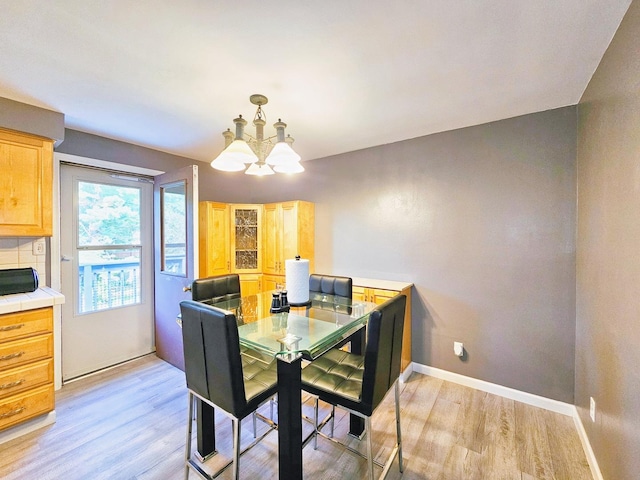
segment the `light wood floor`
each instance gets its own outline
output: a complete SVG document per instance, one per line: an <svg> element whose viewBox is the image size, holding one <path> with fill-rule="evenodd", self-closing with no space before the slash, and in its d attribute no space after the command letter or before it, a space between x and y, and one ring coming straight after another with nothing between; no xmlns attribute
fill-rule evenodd
<svg viewBox="0 0 640 480"><path fill-rule="evenodd" d="M7 480L152 479L182 479L187 397L183 373L152 355L64 386L56 395L57 423L0 446L0 478ZM402 476L395 461L388 478L448 480L475 479L546 479L569 480L592 479L587 461L571 418L434 378L414 373L402 387L401 399L405 470ZM366 462L321 438L316 452L309 443L303 454L305 477L331 480L366 478ZM277 479L277 432L272 434L241 458L241 479ZM394 445L393 394L389 396L373 417L374 449L377 458L382 460ZM222 415L216 417L219 454L207 463L214 464L231 455L230 422ZM341 414L336 425L336 437L346 440L347 416ZM243 445L252 439L249 420L243 428ZM229 469L218 478L231 478ZM192 471L190 479L199 478ZM351 440L352 447L361 442Z"/></svg>

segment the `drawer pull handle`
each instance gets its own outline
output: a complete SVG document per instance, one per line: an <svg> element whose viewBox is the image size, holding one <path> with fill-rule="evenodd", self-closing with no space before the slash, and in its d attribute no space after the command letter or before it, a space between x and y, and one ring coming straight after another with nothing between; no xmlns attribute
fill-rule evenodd
<svg viewBox="0 0 640 480"><path fill-rule="evenodd" d="M0 390L5 390L18 386L22 384L26 381L25 379L21 379L13 382L0 385Z"/></svg>
<svg viewBox="0 0 640 480"><path fill-rule="evenodd" d="M21 413L26 410L26 407L20 407L18 408L13 410L6 413L0 415L0 419L4 419L12 416L17 415Z"/></svg>
<svg viewBox="0 0 640 480"><path fill-rule="evenodd" d="M20 324L13 325L2 327L0 327L0 331L7 331L16 330L21 328L25 326L24 322Z"/></svg>
<svg viewBox="0 0 640 480"><path fill-rule="evenodd" d="M0 361L10 360L11 359L20 357L26 353L23 351L19 351L21 352L18 352L3 356L0 357Z"/></svg>

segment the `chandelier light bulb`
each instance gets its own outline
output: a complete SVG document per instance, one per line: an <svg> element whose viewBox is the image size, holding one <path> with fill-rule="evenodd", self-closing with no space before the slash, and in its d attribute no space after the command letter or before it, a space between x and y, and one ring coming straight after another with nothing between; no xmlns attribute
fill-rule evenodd
<svg viewBox="0 0 640 480"><path fill-rule="evenodd" d="M281 164L273 166L274 171L278 173L294 174L303 172L305 170L301 163L297 162L293 162L289 163Z"/></svg>
<svg viewBox="0 0 640 480"><path fill-rule="evenodd" d="M218 157L211 162L211 166L215 169L222 171L226 171L231 172L241 171L245 169L244 163L239 162L231 158L225 156L225 151L223 151Z"/></svg>
<svg viewBox="0 0 640 480"><path fill-rule="evenodd" d="M272 175L276 172L268 165L264 163L257 162L250 165L245 172L245 174L252 175L261 176Z"/></svg>
<svg viewBox="0 0 640 480"><path fill-rule="evenodd" d="M266 163L273 165L281 165L291 163L295 163L300 162L301 158L291 147L287 142L283 141L275 144L275 145L266 159Z"/></svg>

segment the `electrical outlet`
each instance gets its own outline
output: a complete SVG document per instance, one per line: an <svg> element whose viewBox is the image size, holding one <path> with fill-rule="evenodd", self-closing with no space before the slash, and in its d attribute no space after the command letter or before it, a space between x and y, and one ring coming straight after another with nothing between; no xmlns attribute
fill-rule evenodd
<svg viewBox="0 0 640 480"><path fill-rule="evenodd" d="M35 240L32 244L32 251L33 255L38 256L45 255L46 251L46 245L44 237L39 239Z"/></svg>
<svg viewBox="0 0 640 480"><path fill-rule="evenodd" d="M595 422L596 410L596 403L593 397L590 397L590 417L592 422Z"/></svg>

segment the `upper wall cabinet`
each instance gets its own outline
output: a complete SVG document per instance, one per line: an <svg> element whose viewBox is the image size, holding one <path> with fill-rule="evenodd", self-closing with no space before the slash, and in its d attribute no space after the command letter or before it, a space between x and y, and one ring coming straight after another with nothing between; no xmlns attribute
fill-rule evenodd
<svg viewBox="0 0 640 480"><path fill-rule="evenodd" d="M26 134L0 129L0 236L28 236L39 237L52 235L52 194L53 172L53 141Z"/></svg>
<svg viewBox="0 0 640 480"><path fill-rule="evenodd" d="M230 250L229 205L223 203L204 201L199 203L199 270L201 278L226 274L230 272Z"/></svg>
<svg viewBox="0 0 640 480"><path fill-rule="evenodd" d="M313 273L314 251L314 230L315 220L313 203L302 201L291 201L280 203L268 204L264 205L263 273L275 275L285 275L285 259L293 259L298 255L302 258L310 260L309 270Z"/></svg>
<svg viewBox="0 0 640 480"><path fill-rule="evenodd" d="M314 270L314 255L315 209L313 203L302 201L291 201L264 205L248 204L228 204L206 201L199 203L199 237L200 278L230 273L239 273L243 295L264 290L272 290L285 283L285 259L293 259L297 255L309 260L311 274Z"/></svg>

